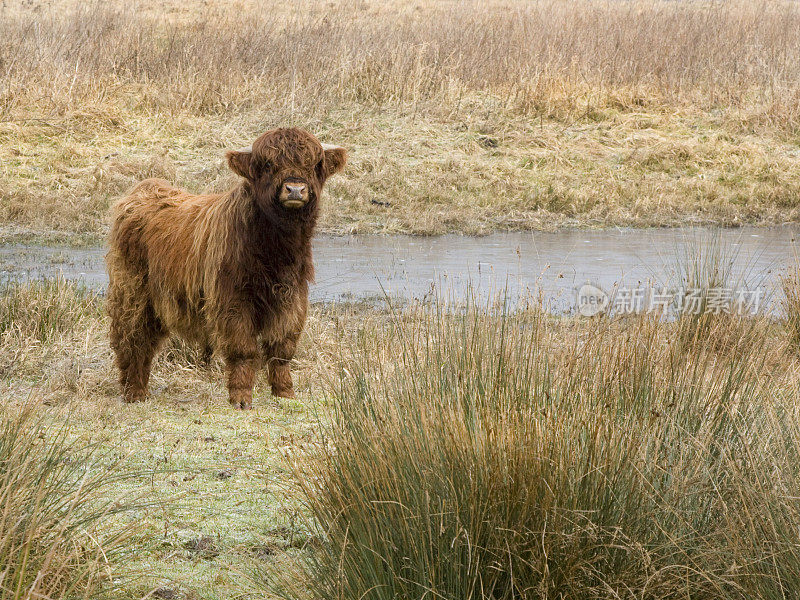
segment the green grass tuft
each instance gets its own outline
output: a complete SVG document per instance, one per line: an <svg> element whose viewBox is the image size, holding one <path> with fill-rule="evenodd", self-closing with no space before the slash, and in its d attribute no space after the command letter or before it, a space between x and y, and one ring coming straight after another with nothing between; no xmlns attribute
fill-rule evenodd
<svg viewBox="0 0 800 600"><path fill-rule="evenodd" d="M9 407L0 408L0 600L66 599L95 597L103 581L109 579L114 562L124 548L129 528L124 526L108 527L106 518L120 507L104 496L109 484L119 478L113 473L113 465L104 464L91 445L68 442L68 428L49 426L33 414L33 405L27 405L14 414Z"/></svg>
<svg viewBox="0 0 800 600"><path fill-rule="evenodd" d="M321 543L268 584L283 596L342 600L414 598L462 599L561 598L786 598L800 587L800 500L794 492L800 485L800 432L796 401L763 377L768 335L753 335L748 346L726 354L702 345L683 353L679 326L644 317L625 322L599 319L582 328L556 327L538 312L514 313L473 308L460 315L423 312L385 326L377 336L363 336L348 359L332 401L331 421L321 444L292 460L302 502L313 516ZM399 349L387 362L387 346Z"/></svg>
<svg viewBox="0 0 800 600"><path fill-rule="evenodd" d="M102 297L96 292L91 290L81 283L66 280L60 279L45 279L32 282L8 281L0 283L0 337L16 334L42 342L48 342L61 335L73 333L79 324L89 319L98 317L103 312Z"/></svg>

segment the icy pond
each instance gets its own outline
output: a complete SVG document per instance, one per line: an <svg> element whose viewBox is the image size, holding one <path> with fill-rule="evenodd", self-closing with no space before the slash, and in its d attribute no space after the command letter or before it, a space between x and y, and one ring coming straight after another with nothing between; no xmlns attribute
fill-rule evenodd
<svg viewBox="0 0 800 600"><path fill-rule="evenodd" d="M578 291L587 283L610 294L642 287L679 284L681 271L696 257L716 247L735 288L759 289L766 300L774 290L779 277L795 260L795 238L800 232L800 227L785 226L768 228L708 229L654 229L574 230L551 232L500 233L482 237L457 236L421 237L396 235L318 236L314 242L316 281L311 287L311 301L376 300L387 295L391 297L425 299L435 293L457 299L471 293L485 298L507 289L512 298L522 292L540 293L552 310L565 313L575 309ZM102 288L107 284L103 248L72 248L48 246L0 245L0 279L56 277L81 280L91 287Z"/></svg>

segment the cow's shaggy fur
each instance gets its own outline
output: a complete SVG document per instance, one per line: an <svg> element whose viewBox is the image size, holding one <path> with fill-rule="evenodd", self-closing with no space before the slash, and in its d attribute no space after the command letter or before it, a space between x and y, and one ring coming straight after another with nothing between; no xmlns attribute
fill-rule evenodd
<svg viewBox="0 0 800 600"><path fill-rule="evenodd" d="M294 396L289 365L306 318L308 286L314 275L311 245L323 185L327 177L343 168L347 156L341 147L325 147L312 135L300 129L278 129L267 132L255 141L251 150L227 153L228 165L242 178L238 185L224 194L193 195L158 179L145 180L114 205L107 264L109 273L108 309L111 319L111 345L115 352L125 401L141 401L146 394L151 362L162 340L172 332L220 354L226 361L230 401L237 408L251 408L253 384L260 357L266 362L273 394L286 397Z"/></svg>

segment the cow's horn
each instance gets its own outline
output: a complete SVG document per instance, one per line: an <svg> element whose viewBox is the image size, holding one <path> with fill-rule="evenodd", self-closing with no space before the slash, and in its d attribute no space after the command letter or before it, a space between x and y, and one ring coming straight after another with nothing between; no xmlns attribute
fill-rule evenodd
<svg viewBox="0 0 800 600"><path fill-rule="evenodd" d="M333 144L321 143L323 150L331 150L340 149L343 147L336 145Z"/></svg>
<svg viewBox="0 0 800 600"><path fill-rule="evenodd" d="M247 146L249 147L244 147L237 150L237 152L246 153L252 153L252 146Z"/></svg>

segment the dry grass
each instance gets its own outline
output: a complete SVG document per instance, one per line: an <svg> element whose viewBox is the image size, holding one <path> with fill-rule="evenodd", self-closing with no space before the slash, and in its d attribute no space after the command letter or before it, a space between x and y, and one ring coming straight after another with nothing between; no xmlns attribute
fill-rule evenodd
<svg viewBox="0 0 800 600"><path fill-rule="evenodd" d="M114 458L99 452L98 447L68 440L68 428L50 424L32 404L4 404L0 409L0 598L4 600L73 599L94 597L103 584L107 585L119 563L123 561L132 529L129 525L110 525L111 514L131 505L108 495L120 477Z"/></svg>
<svg viewBox="0 0 800 600"><path fill-rule="evenodd" d="M800 485L797 366L775 342L776 328L767 321L703 323L702 340L687 352L678 323L666 324L648 316L619 321L555 322L536 310L507 314L478 306L458 316L427 310L399 314L396 321L356 339L344 357L322 443L292 455L299 500L313 516L314 531L324 542L296 561L296 570L264 571L269 588L287 598L362 599L433 597L451 600L501 598L781 599L791 596L800 584L800 541L796 525L800 503L793 491ZM735 329L747 333L747 344L720 344L721 339L736 339Z"/></svg>
<svg viewBox="0 0 800 600"><path fill-rule="evenodd" d="M308 2L301 6L216 4L184 8L184 19L163 18L179 2L150 3L151 10L116 3L30 2L28 10L3 9L4 115L13 114L31 96L55 115L106 99L111 92L152 110L200 113L275 105L276 110L316 116L339 104L400 105L450 112L471 92L498 93L494 101L522 112L557 114L588 110L613 104L623 108L637 108L652 102L684 102L701 109L728 106L747 108L760 101L778 126L794 127L798 113L796 56L800 15L792 2L675 3L655 1L624 3L570 3L551 0L531 4L508 1L461 3L417 3L409 2ZM135 83L141 85L135 98L118 87ZM105 124L114 126L114 115L105 115Z"/></svg>
<svg viewBox="0 0 800 600"><path fill-rule="evenodd" d="M239 146L270 126L301 125L352 150L350 170L331 185L322 229L334 232L398 231L430 233L584 225L663 225L692 222L784 222L798 219L797 135L800 113L797 54L800 49L800 12L795 3L774 1L716 3L645 0L634 2L503 1L462 3L403 0L286 4L144 2L136 7L118 2L81 4L65 0L50 2L5 2L0 17L0 215L5 237L61 231L95 238L105 231L104 215L110 200L140 178L161 175L193 189L220 187L230 181L221 159L224 149Z"/></svg>
<svg viewBox="0 0 800 600"><path fill-rule="evenodd" d="M675 590L679 580L703 592L712 583L748 591L744 597L767 597L796 576L796 529L785 524L798 512L794 495L782 492L797 484L799 366L783 325L764 318L704 322L692 346L681 342L681 324L635 318L590 320L552 319L534 307L507 317L476 307L460 317L412 307L391 313L360 306L314 306L295 366L298 400L272 400L263 379L257 383L255 411L243 414L228 408L220 364L200 368L195 350L174 342L156 360L148 403L131 406L120 403L100 298L70 283L6 285L0 298L0 314L9 315L0 334L0 400L12 410L28 395L49 408L45 418L58 423L69 417L71 437L113 450L116 475L131 474L114 482L108 494L140 497L149 504L119 516L144 528L131 545L132 556L103 587L114 598L140 598L154 590L180 598L272 597L252 571L296 574L295 557L324 569L322 550L342 559L339 530L329 529L320 498L347 504L352 537L360 526L367 535L376 508L361 513L363 497L405 502L413 511L427 490L446 534L433 536L436 547L406 545L429 537L411 525L388 521L382 531L397 531L398 538L371 537L395 545L394 556L415 556L421 570L428 552L468 552L459 541L451 547L450 493L462 494L460 518L481 561L471 563L502 598L510 565L519 584L539 576L543 598L568 590L600 590L600 585L638 587L650 575L653 594ZM416 484L369 487L356 477L362 450L387 473L418 473ZM358 572L346 554L350 591L383 581L395 571ZM557 493L516 504L502 481L530 483L517 489L545 490L547 483ZM469 587L474 569L461 578L458 559L437 560L438 575ZM500 551L505 530L517 532L508 540L524 560L512 565ZM337 485L328 468L351 474L361 496ZM415 570L403 571L386 589L399 589L419 579ZM456 476L468 472L483 473L492 491ZM356 546L379 561L387 560L384 546ZM533 514L546 519L545 547L538 553L542 523L524 519ZM298 500L291 481L296 474L309 496ZM441 591L476 589L448 587L435 577L426 583ZM326 432L336 444L320 447L320 416ZM494 480L506 464L519 478ZM684 556L706 577L689 576ZM507 499L499 505L471 500L476 497ZM393 426L400 423L411 433L398 437ZM526 512L539 504L551 512ZM486 525L474 532L468 522Z"/></svg>
<svg viewBox="0 0 800 600"><path fill-rule="evenodd" d="M800 261L795 253L795 261L791 266L788 272L781 276L781 289L782 293L781 304L785 320L785 326L790 347L795 353L800 353Z"/></svg>

